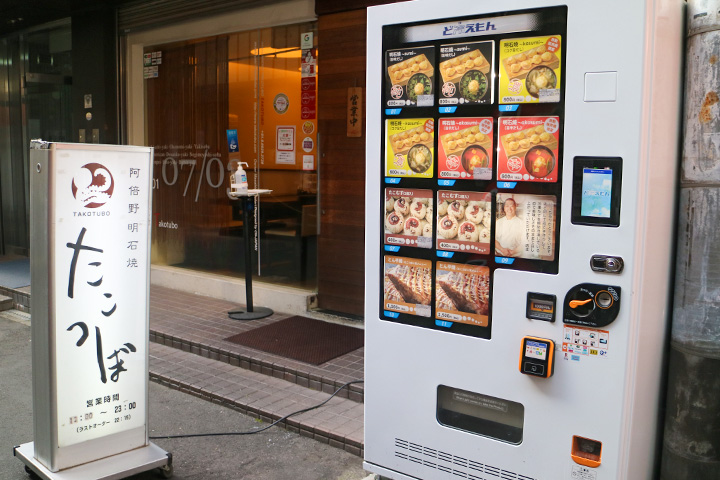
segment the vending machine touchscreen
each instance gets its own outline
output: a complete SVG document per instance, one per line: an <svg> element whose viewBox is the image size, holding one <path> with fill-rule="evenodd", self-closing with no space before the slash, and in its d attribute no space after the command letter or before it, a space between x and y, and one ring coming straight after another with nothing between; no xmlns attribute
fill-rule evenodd
<svg viewBox="0 0 720 480"><path fill-rule="evenodd" d="M503 478L518 480L651 479L654 462L651 438L655 431L662 348L670 265L682 44L682 0L608 2L512 0L506 2L418 0L368 8L366 218L365 467L392 479ZM594 446L591 463L582 453L585 445Z"/></svg>

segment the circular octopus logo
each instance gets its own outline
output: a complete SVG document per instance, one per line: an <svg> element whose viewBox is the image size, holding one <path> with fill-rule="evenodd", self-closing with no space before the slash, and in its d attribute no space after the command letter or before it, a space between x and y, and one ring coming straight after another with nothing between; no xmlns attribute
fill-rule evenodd
<svg viewBox="0 0 720 480"><path fill-rule="evenodd" d="M90 163L83 166L75 175L72 182L72 188L73 196L87 208L97 208L105 204L112 196L114 187L114 183L112 175L103 165L95 163Z"/></svg>

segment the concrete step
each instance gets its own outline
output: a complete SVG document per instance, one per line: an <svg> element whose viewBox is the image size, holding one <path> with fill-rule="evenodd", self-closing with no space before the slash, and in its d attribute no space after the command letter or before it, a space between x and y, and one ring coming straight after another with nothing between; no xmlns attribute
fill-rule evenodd
<svg viewBox="0 0 720 480"><path fill-rule="evenodd" d="M364 378L364 349L357 350L331 360L321 365L312 365L257 350L227 341L228 337L260 327L287 317L286 313L276 313L267 318L245 322L229 319L226 312L239 306L223 300L181 292L154 285L151 289L150 316L150 341L208 358L281 379L315 390L331 393L347 382ZM364 384L353 384L349 389L345 389L337 395L359 402L364 400Z"/></svg>
<svg viewBox="0 0 720 480"><path fill-rule="evenodd" d="M0 311L5 311L14 308L14 305L13 300L11 297L3 296L5 295L0 295Z"/></svg>
<svg viewBox="0 0 720 480"><path fill-rule="evenodd" d="M353 369L340 366L331 370L323 369L262 353L248 348L235 345L221 345L201 337L194 339L189 338L178 331L171 333L150 328L150 342L160 344L248 370L271 377L285 380L313 390L332 393L347 382L363 378L362 374L358 375ZM360 383L351 385L336 395L360 403L364 402L364 384ZM354 362L362 362L362 357L358 357ZM343 362L342 358L336 362Z"/></svg>
<svg viewBox="0 0 720 480"><path fill-rule="evenodd" d="M313 390L291 382L172 347L150 342L150 376L151 380L235 409L241 412L269 423L291 413L317 405L331 397L328 393ZM364 432L363 426L364 414L363 404L336 395L322 407L289 418L277 425L362 457ZM232 432L232 426L227 427Z"/></svg>

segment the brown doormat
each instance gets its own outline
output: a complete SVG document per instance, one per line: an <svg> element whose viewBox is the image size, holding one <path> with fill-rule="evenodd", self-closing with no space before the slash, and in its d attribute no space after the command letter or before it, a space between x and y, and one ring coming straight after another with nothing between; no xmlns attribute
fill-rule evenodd
<svg viewBox="0 0 720 480"><path fill-rule="evenodd" d="M343 355L364 346L364 330L312 319L300 316L295 316L224 339L227 341L284 357L315 365L319 365L339 356Z"/></svg>

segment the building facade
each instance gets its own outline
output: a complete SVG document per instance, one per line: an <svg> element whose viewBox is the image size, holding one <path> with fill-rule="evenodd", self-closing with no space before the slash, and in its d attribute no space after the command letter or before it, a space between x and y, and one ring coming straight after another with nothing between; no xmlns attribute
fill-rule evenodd
<svg viewBox="0 0 720 480"><path fill-rule="evenodd" d="M386 2L332 2L324 0L252 1L218 1L159 0L150 2L119 1L88 10L72 1L66 10L52 12L58 19L18 10L3 12L16 21L0 29L0 81L4 85L0 110L0 153L3 253L28 255L28 174L27 147L32 137L52 141L145 145L155 147L152 263L157 271L196 274L216 280L244 276L243 242L245 230L238 202L228 195L231 178L239 162L245 162L250 187L273 190L258 199L254 224L247 229L255 236L256 258L252 260L257 282L308 293L309 305L350 315L363 315L364 164L365 6Z"/></svg>

